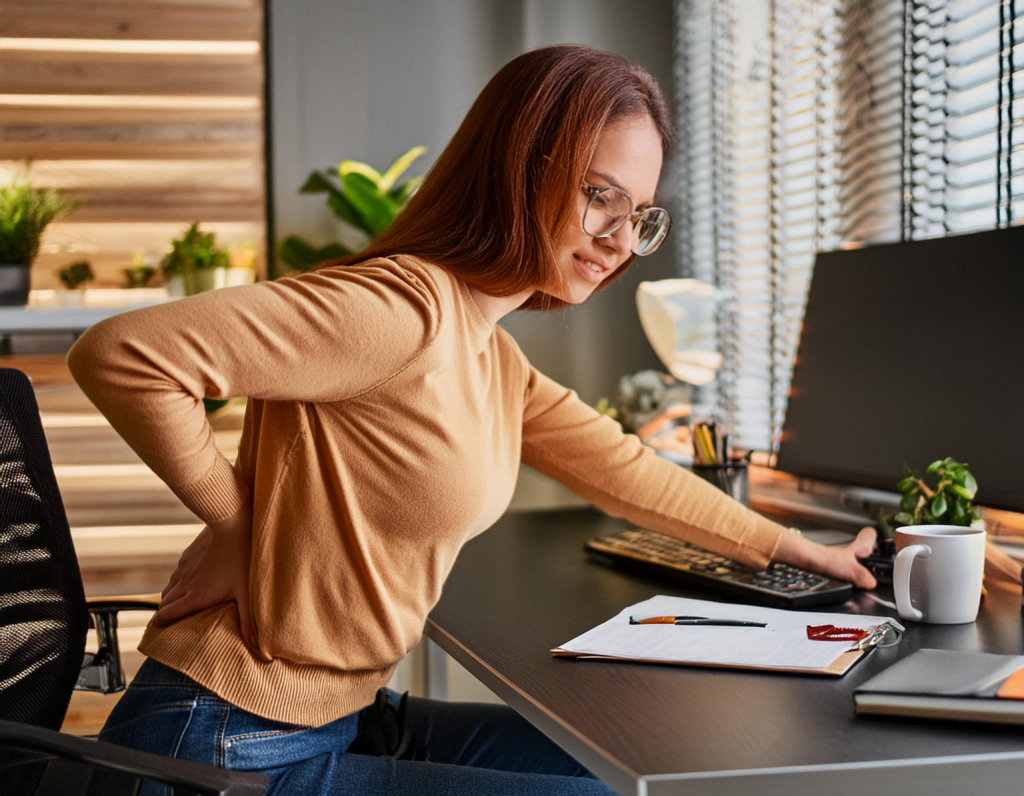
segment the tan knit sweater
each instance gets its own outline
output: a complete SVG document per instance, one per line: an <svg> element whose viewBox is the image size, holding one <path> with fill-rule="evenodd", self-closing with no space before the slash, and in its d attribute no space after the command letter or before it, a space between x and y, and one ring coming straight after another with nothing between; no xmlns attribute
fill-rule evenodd
<svg viewBox="0 0 1024 796"><path fill-rule="evenodd" d="M250 589L261 654L253 655L241 640L235 604L215 607L164 628L148 627L139 649L246 710L282 722L318 726L366 706L419 638L462 544L491 526L509 506L521 461L563 483L611 515L677 536L755 566L766 566L784 529L750 512L689 472L659 457L568 391L532 368L508 332L485 321L465 284L437 266L409 256L398 256L249 286L226 289L112 317L89 330L72 348L67 361L76 380L117 431L197 516L208 523L232 516L252 493L254 517ZM249 396L238 460L233 467L218 451L200 399Z"/></svg>

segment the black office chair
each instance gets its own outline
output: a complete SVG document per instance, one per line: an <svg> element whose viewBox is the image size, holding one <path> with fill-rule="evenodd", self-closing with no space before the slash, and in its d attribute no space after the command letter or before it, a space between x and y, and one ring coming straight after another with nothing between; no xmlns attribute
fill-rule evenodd
<svg viewBox="0 0 1024 796"><path fill-rule="evenodd" d="M136 794L144 779L170 785L176 794L203 796L256 796L264 793L268 778L155 755L59 732L74 688L111 693L125 688L117 641L117 612L157 607L153 600L133 599L86 600L62 500L59 493L30 380L22 371L0 368L0 794L18 796L72 796L76 794ZM98 632L99 652L85 655L86 632L92 623Z"/></svg>

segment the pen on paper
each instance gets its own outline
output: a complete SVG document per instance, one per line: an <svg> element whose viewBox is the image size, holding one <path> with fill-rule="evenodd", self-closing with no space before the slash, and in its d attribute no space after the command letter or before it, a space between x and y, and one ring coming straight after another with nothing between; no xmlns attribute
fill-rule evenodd
<svg viewBox="0 0 1024 796"><path fill-rule="evenodd" d="M695 626L753 627L766 627L768 623L747 620L729 619L715 619L707 617L693 616L661 616L643 617L629 616L630 625L645 624L665 624Z"/></svg>

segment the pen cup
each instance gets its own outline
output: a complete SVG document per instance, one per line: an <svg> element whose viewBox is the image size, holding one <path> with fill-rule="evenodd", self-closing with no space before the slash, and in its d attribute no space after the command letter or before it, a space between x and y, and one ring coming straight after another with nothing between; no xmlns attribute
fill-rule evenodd
<svg viewBox="0 0 1024 796"><path fill-rule="evenodd" d="M745 506L749 507L750 498L749 491L748 462L734 462L730 463L711 465L693 463L692 472L720 489Z"/></svg>

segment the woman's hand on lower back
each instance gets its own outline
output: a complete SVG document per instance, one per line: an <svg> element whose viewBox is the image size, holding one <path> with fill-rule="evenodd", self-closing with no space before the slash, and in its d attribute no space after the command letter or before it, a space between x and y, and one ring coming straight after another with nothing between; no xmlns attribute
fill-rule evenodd
<svg viewBox="0 0 1024 796"><path fill-rule="evenodd" d="M168 625L190 615L214 606L232 602L237 604L242 639L256 652L257 648L256 632L249 601L249 579L252 541L252 505L250 500L232 517L204 527L198 536L183 552L176 567L163 591L160 606L153 619L155 625Z"/></svg>
<svg viewBox="0 0 1024 796"><path fill-rule="evenodd" d="M826 546L815 543L797 534L788 533L783 535L776 550L773 560L848 582L859 588L869 589L877 587L876 577L856 559L869 556L875 545L877 534L873 528L864 527L852 543L838 546Z"/></svg>

